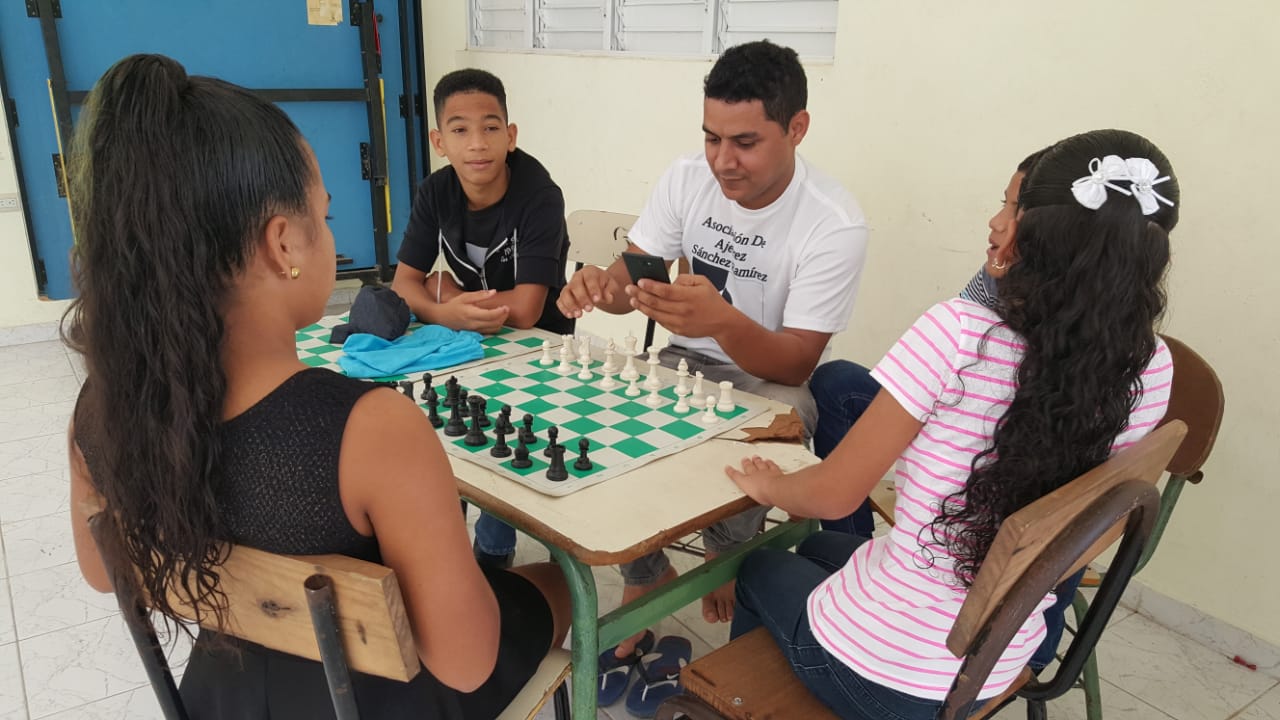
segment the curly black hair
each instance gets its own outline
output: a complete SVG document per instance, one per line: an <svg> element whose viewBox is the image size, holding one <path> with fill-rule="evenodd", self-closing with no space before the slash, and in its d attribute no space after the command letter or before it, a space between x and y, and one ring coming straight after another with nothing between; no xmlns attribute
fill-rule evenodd
<svg viewBox="0 0 1280 720"><path fill-rule="evenodd" d="M189 76L178 62L160 55L134 55L117 62L101 77L87 97L70 152L71 205L77 240L73 255L78 293L64 318L65 338L84 355L88 376L75 420L77 437L91 440L93 482L120 529L124 559L138 569L142 589L154 607L170 619L212 608L220 624L226 600L217 589L217 567L225 560L216 494L220 479L218 435L227 383L219 360L224 331L221 308L234 278L245 268L267 221L276 213L306 213L308 188L315 179L310 152L294 124L280 109L242 88L214 78Z"/></svg>
<svg viewBox="0 0 1280 720"><path fill-rule="evenodd" d="M944 499L940 513L930 527L935 542L945 545L955 560L955 575L966 586L970 586L1005 518L1107 459L1116 437L1125 430L1142 390L1141 376L1157 348L1155 326L1167 305L1163 282L1170 257L1169 234L1177 222L1180 193L1169 161L1155 145L1137 134L1116 130L1101 130L1070 137L1043 151L1033 164L1019 194L1020 217L1015 237L1015 261L998 284L998 312L1004 324L1025 338L1026 349L1016 373L1018 386L1011 403L997 424L990 446L974 458L966 488ZM1136 199L1110 189L1104 205L1093 211L1079 204L1072 195L1072 182L1089 174L1090 160L1107 156L1150 159L1168 180L1156 188L1173 206L1161 204L1153 215L1143 215Z"/></svg>
<svg viewBox="0 0 1280 720"><path fill-rule="evenodd" d="M755 100L762 101L766 117L782 126L784 131L797 113L807 108L807 79L797 54L793 49L776 45L766 40L737 45L725 50L704 80L704 97L734 103Z"/></svg>

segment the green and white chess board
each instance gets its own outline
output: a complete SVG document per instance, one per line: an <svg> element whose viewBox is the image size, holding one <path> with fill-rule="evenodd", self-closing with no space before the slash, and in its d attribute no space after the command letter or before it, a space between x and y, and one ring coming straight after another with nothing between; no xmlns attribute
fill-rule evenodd
<svg viewBox="0 0 1280 720"><path fill-rule="evenodd" d="M575 362L571 373L561 375L556 365L540 366L540 354L500 361L455 374L462 388L487 400L486 413L495 424L485 429L487 441L483 446L467 446L463 436L449 437L439 428L440 439L449 454L476 463L552 497L566 495L642 466L655 459L694 446L739 425L766 410L762 399L735 390L735 410L716 414L715 422L704 422L704 409L694 408L683 414L676 411L675 372L662 368L659 372L665 386L658 392L662 404L656 407L647 404L649 390L636 397L627 396L625 383L611 390L600 389L602 361L592 358L590 380L578 379L581 366ZM519 430L524 414L532 415L536 443L529 445L532 466L525 469L512 468L513 455L497 459L489 453L496 439L493 431L502 405L512 406L511 423ZM550 459L543 454L547 446L547 427L558 426L557 442L565 447L564 459L569 478L559 482L546 479ZM579 438L590 440L588 455L593 467L583 472L573 466L579 455ZM447 374L435 374L435 389L443 403ZM515 451L519 432L508 435L505 442ZM450 410L441 404L438 411L442 420L448 421ZM705 388L711 395L720 392L714 383L707 383ZM648 370L643 362L636 361L642 375ZM620 354L616 364L623 366Z"/></svg>
<svg viewBox="0 0 1280 720"><path fill-rule="evenodd" d="M499 333L483 338L484 357L471 362L434 371L439 372L471 367L508 357L521 355L540 350L543 340L549 340L554 348L562 342L560 336L538 329L519 330L504 327ZM329 340L333 327L348 322L348 314L325 316L317 323L296 332L296 343L299 359L309 366L327 368L337 372L342 372L337 360L343 353L341 346L331 344ZM377 379L385 381L397 381L407 379L406 375L396 375ZM422 325L414 322L406 332L411 333Z"/></svg>

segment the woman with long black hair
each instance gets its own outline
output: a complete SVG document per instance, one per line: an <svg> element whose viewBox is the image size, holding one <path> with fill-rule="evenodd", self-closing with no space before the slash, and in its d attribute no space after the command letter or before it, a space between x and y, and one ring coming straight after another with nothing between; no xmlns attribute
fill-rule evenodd
<svg viewBox="0 0 1280 720"><path fill-rule="evenodd" d="M295 331L321 317L335 279L335 242L326 222L329 200L313 151L284 112L242 88L213 78L188 76L181 65L164 56L136 54L109 68L88 96L74 139L71 174L78 296L68 313L67 339L84 354L88 375L73 417L71 434L73 527L79 564L89 584L105 592L111 586L86 522L94 511L113 513L121 529L123 552L157 611L175 622L185 607L204 608L219 625L226 617L218 576L227 541L285 554L337 553L385 564L396 572L424 672L407 685L357 674L354 686L365 716L381 718L494 718L501 712L567 631L569 602L562 575L550 564L483 573L472 557L447 456L421 410L398 392L301 364L295 352ZM182 695L195 718L332 718L322 666L214 632L201 631L182 679Z"/></svg>
<svg viewBox="0 0 1280 720"><path fill-rule="evenodd" d="M1163 280L1169 259L1169 232L1178 220L1179 186L1163 153L1146 139L1127 131L1105 130L1074 136L1049 147L1029 171L1017 194L1016 228L1011 241L988 246L988 267L997 278L993 308L961 297L932 306L905 334L871 373L883 389L824 462L784 476L774 464L752 457L726 472L751 498L804 517L840 519L857 507L892 466L897 482L896 524L886 536L872 540L834 531L815 534L792 553L763 550L746 559L738 577L733 636L766 626L804 683L841 717L871 720L933 719L960 666L944 641L1003 519L1147 435L1165 414L1172 375L1170 354L1154 329L1165 308ZM1005 690L1029 661L1045 634L1044 610L1055 602L1051 593L1030 616L997 664L977 697L990 698Z"/></svg>

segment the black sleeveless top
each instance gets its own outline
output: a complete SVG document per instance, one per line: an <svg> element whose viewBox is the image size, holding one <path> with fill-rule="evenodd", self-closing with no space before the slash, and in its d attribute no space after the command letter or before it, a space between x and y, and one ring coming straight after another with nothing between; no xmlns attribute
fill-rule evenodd
<svg viewBox="0 0 1280 720"><path fill-rule="evenodd" d="M222 477L217 499L228 541L280 554L339 554L381 563L377 540L360 534L350 523L341 502L338 473L341 444L349 415L360 397L379 386L320 368L301 370L243 413L222 424L219 433ZM501 608L502 635L497 666L488 681L474 693L460 693L440 683L425 667L408 684L353 672L353 688L362 717L389 719L478 720L496 717L537 668L551 641L552 618L544 597L527 580L510 572L485 572ZM335 717L322 665L209 630L201 630L182 677L181 694L192 720L309 720ZM95 466L91 418L80 414L88 409L77 405L76 435L91 474Z"/></svg>

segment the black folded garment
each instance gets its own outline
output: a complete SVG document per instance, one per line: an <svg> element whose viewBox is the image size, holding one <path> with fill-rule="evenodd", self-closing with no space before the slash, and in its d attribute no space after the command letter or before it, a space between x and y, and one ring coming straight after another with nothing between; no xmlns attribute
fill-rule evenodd
<svg viewBox="0 0 1280 720"><path fill-rule="evenodd" d="M342 345L350 334L365 333L372 334L387 340L393 340L403 335L408 327L410 319L410 308L399 295L389 288L378 286L366 286L361 288L354 300L349 315L349 323L334 327L330 339L330 344Z"/></svg>

